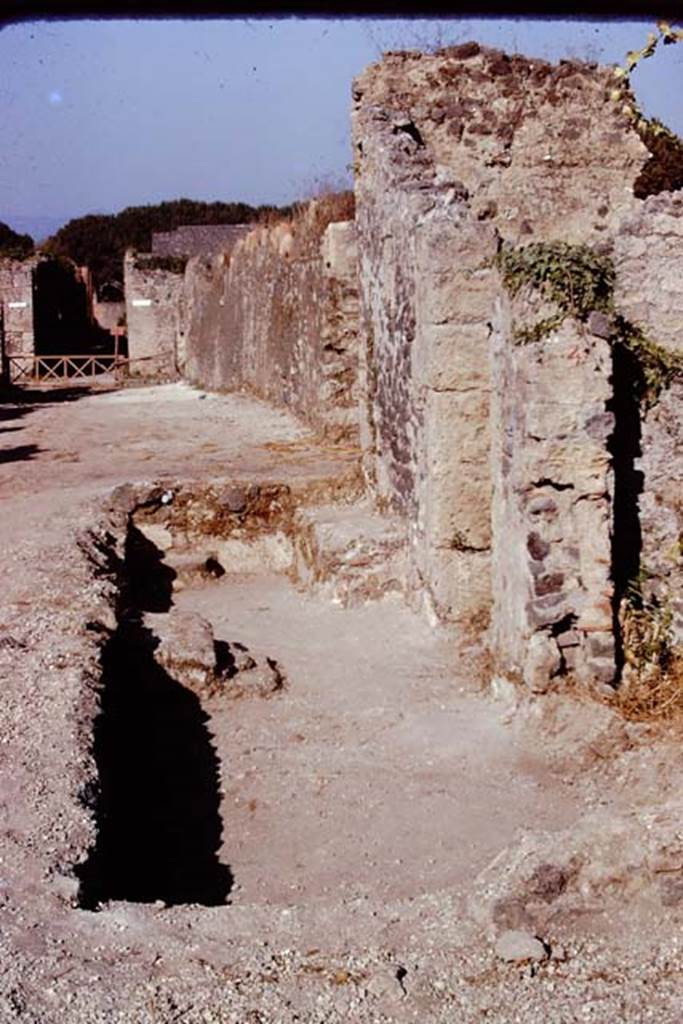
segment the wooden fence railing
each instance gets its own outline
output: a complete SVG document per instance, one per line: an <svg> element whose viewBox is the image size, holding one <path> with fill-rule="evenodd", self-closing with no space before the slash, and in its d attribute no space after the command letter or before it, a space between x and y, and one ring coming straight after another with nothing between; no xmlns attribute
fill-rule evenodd
<svg viewBox="0 0 683 1024"><path fill-rule="evenodd" d="M116 356L51 355L47 356L31 355L13 355L7 357L10 382L15 384L28 383L44 383L83 380L92 380L102 374L118 376L128 361L126 357Z"/></svg>
<svg viewBox="0 0 683 1024"><path fill-rule="evenodd" d="M171 365L168 352L131 360L121 354L98 355L6 355L6 366L10 384L52 384L79 381L96 382L104 376L110 384L112 376L117 383L131 376L154 377L162 373L168 376Z"/></svg>

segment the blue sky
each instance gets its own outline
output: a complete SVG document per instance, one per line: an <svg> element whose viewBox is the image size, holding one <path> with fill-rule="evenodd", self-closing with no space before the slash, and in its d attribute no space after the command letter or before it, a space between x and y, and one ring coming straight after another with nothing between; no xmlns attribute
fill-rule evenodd
<svg viewBox="0 0 683 1024"><path fill-rule="evenodd" d="M518 21L498 19L434 21L289 19L278 20L112 21L35 22L5 26L0 32L0 220L40 237L72 217L180 197L283 203L310 193L321 182L344 185L350 160L349 117L351 79L385 50L476 39L483 43L552 60L567 56L612 63L622 61L626 50L642 46L652 25L647 22ZM636 71L633 82L643 108L683 134L683 44L662 48Z"/></svg>

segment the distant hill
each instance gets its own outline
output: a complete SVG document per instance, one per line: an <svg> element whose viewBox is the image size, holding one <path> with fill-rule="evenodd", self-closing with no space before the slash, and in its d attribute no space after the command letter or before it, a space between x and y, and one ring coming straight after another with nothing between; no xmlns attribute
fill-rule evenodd
<svg viewBox="0 0 683 1024"><path fill-rule="evenodd" d="M253 207L241 202L206 202L183 198L152 205L129 207L116 214L91 214L71 220L60 229L41 248L55 255L68 257L80 265L88 265L92 271L95 285L100 287L107 283L123 284L123 255L128 247L143 251L150 251L153 232L165 232L188 224L234 224L251 222L277 210L272 206Z"/></svg>
<svg viewBox="0 0 683 1024"><path fill-rule="evenodd" d="M15 231L20 234L28 234L34 239L37 246L44 240L55 233L67 220L65 216L60 217L36 215L14 215L0 212L0 217Z"/></svg>
<svg viewBox="0 0 683 1024"><path fill-rule="evenodd" d="M34 246L33 239L28 234L19 234L6 224L0 221L0 256L8 256L13 258L22 259L29 255L33 252Z"/></svg>

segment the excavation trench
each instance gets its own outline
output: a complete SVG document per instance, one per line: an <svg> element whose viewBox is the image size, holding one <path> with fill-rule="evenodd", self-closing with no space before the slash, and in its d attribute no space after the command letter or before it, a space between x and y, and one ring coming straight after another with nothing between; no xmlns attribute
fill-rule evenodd
<svg viewBox="0 0 683 1024"><path fill-rule="evenodd" d="M396 598L396 552L385 535L376 534L374 552L350 540L353 509L328 509L319 533L330 547L340 535L351 554L346 560L311 541L311 532L299 524L286 494L276 489L253 491L241 513L222 514L215 495L175 492L166 507L159 492L134 507L119 554L118 627L102 653L101 712L95 724L94 749L99 779L96 803L97 842L79 873L81 907L92 910L114 900L168 904L287 906L353 899L404 899L468 882L524 828L560 828L572 818L572 807L536 752L520 748L495 708L481 698L465 661L454 671L452 644ZM321 580L333 563L344 584ZM358 527L367 539L366 513L358 513ZM538 800L541 788L557 789L552 799ZM515 779L515 800L510 800L510 777Z"/></svg>
<svg viewBox="0 0 683 1024"><path fill-rule="evenodd" d="M235 680L242 672L256 691L273 692L283 685L276 661L267 657L261 669L243 644L214 638L210 623L174 610L174 586L180 575L153 541L155 525L167 538L181 530L179 570L194 581L220 578L227 571L215 555L204 550L196 525L197 514L215 542L216 515L225 511L204 497L184 493L178 509L168 509L172 492L157 489L136 502L127 518L121 553L108 550L107 558L118 582L117 628L102 649L101 707L94 728L93 748L98 774L96 801L97 842L86 862L75 870L80 880L79 905L92 911L110 900L215 906L228 903L234 876L220 857L223 828L221 813L221 764L205 703L210 695L237 697L243 692ZM258 488L241 492L244 502L232 497L234 541L252 568L264 552L255 539L265 519L278 518L280 491ZM220 529L229 531L223 518Z"/></svg>

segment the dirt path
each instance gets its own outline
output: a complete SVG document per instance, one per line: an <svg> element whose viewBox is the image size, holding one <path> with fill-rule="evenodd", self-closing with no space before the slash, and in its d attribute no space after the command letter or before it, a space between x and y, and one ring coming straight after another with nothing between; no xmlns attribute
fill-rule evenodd
<svg viewBox="0 0 683 1024"><path fill-rule="evenodd" d="M98 394L64 394L0 407L0 567L4 578L0 612L2 859L0 1020L43 1022L316 1022L676 1020L681 971L672 970L672 917L645 948L629 934L622 945L588 940L572 920L557 919L545 939L571 954L533 969L496 960L489 931L471 905L487 866L532 833L561 837L578 828L589 809L621 800L615 783L573 784L558 768L558 752L537 728L512 728L505 705L487 700L450 638L435 633L396 598L347 610L295 589L283 576L230 577L179 591L176 606L199 612L212 623L217 640L239 642L276 660L286 673L287 687L267 700L209 698L203 708L219 767L220 860L233 874L229 906L161 905L114 900L95 912L74 907L73 867L93 840L87 793L77 791L90 759L89 711L99 671L96 638L85 626L106 597L104 581L93 578L75 543L113 488L125 482L219 478L308 482L327 479L354 491L355 452L320 449L300 424L260 403L238 396L206 396L180 385Z"/></svg>
<svg viewBox="0 0 683 1024"><path fill-rule="evenodd" d="M568 824L576 812L571 800L544 772L542 762L517 746L495 707L475 696L471 679L454 677L450 646L410 611L393 602L379 602L355 609L340 609L323 600L297 593L285 579L275 577L222 583L180 593L178 605L198 611L214 624L217 638L237 641L274 657L287 674L287 690L269 701L215 702L210 726L224 766L224 855L239 885L238 903L288 904L318 900L363 899L385 901L410 898L468 881L513 838L518 827L557 827ZM509 800L509 779L516 779L514 805ZM539 801L544 790L554 797Z"/></svg>

